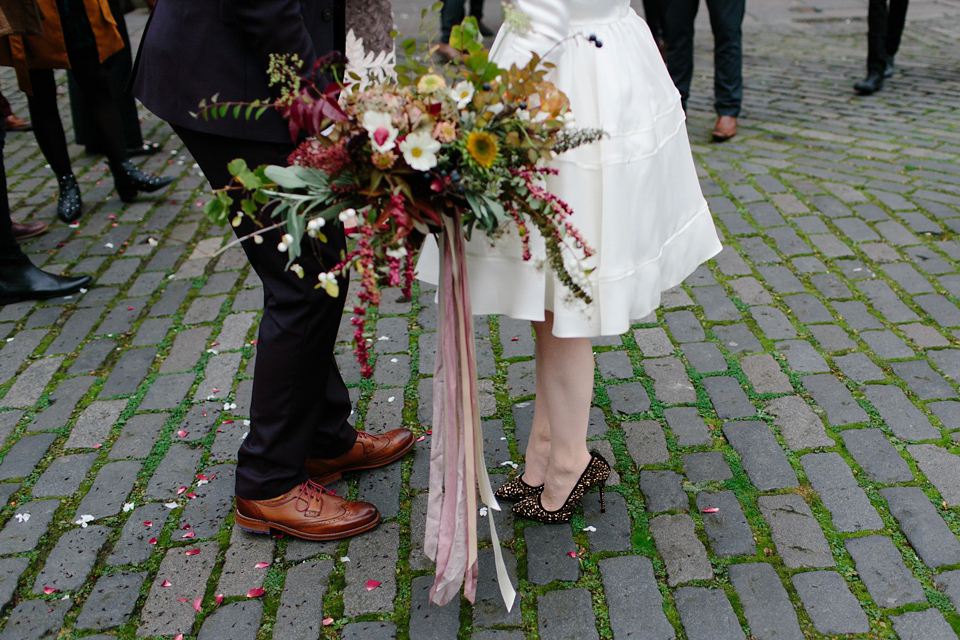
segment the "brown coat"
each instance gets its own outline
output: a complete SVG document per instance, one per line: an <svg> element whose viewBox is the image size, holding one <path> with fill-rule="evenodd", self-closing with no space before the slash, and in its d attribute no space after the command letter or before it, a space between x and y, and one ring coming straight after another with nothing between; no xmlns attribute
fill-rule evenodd
<svg viewBox="0 0 960 640"><path fill-rule="evenodd" d="M41 14L42 34L34 36L12 35L0 38L0 66L11 66L16 69L19 87L26 93L32 94L27 69L69 69L70 65L59 14L55 0L38 0ZM106 0L82 0L94 34L100 61L106 60L109 56L123 48L124 44ZM5 4L10 0L2 0Z"/></svg>
<svg viewBox="0 0 960 640"><path fill-rule="evenodd" d="M12 34L23 35L37 35L41 34L40 16L36 0L0 0L0 37Z"/></svg>

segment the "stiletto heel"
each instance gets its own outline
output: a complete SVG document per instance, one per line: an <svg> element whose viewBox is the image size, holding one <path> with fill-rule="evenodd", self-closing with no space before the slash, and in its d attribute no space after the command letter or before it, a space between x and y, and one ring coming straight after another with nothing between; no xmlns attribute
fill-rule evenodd
<svg viewBox="0 0 960 640"><path fill-rule="evenodd" d="M551 511L544 508L541 501L542 491L524 498L514 505L513 512L521 517L548 524L564 523L570 521L575 506L590 488L598 485L601 489L601 509L605 511L605 500L603 492L605 483L611 472L609 464L598 452L591 452L591 459L564 503L558 510Z"/></svg>
<svg viewBox="0 0 960 640"><path fill-rule="evenodd" d="M600 500L601 510L600 508L601 513L605 513L605 481L601 481L599 485L600 495Z"/></svg>
<svg viewBox="0 0 960 640"><path fill-rule="evenodd" d="M499 487L494 493L494 496L499 499L516 501L532 495L538 495L543 489L543 485L534 486L526 483L522 478L522 474L513 478Z"/></svg>

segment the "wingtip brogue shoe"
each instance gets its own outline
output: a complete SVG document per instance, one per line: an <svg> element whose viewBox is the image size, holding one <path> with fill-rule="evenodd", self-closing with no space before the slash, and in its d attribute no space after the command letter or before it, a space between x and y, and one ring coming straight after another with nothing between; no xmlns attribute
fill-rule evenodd
<svg viewBox="0 0 960 640"><path fill-rule="evenodd" d="M413 448L415 441L412 431L405 428L398 428L385 433L376 435L358 431L357 441L349 451L333 459L307 458L306 467L312 481L318 484L327 484L336 480L345 472L376 468L396 461Z"/></svg>

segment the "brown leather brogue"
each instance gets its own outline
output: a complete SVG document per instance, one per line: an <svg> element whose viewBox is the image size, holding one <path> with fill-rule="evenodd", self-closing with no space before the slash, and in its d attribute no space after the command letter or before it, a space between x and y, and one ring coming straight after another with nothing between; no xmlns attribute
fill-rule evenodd
<svg viewBox="0 0 960 640"><path fill-rule="evenodd" d="M334 540L349 537L371 529L380 522L380 514L372 503L349 501L330 492L309 480L275 499L261 500L249 500L236 497L235 523L239 527L250 532L268 534L274 529L308 540Z"/></svg>
<svg viewBox="0 0 960 640"><path fill-rule="evenodd" d="M723 115L718 117L712 133L713 140L717 142L724 142L734 137L737 133L737 117L727 115Z"/></svg>
<svg viewBox="0 0 960 640"><path fill-rule="evenodd" d="M40 235L48 230L48 225L44 222L35 220L22 223L12 222L12 230L13 234L16 239L24 239Z"/></svg>
<svg viewBox="0 0 960 640"><path fill-rule="evenodd" d="M342 473L352 471L375 468L388 464L400 458L413 448L415 440L413 434L409 429L398 428L379 435L375 435L360 431L355 445L347 452L335 458L329 459L307 458L306 467L312 481L318 484L327 484L340 478Z"/></svg>

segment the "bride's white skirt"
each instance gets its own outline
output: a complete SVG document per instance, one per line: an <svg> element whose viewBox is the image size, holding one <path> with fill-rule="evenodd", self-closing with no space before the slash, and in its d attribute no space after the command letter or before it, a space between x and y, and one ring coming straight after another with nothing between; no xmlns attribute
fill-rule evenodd
<svg viewBox="0 0 960 640"><path fill-rule="evenodd" d="M467 245L472 311L476 314L504 314L518 319L543 320L545 309L554 312L553 333L560 337L586 337L623 334L634 320L645 317L659 306L661 292L677 285L721 249L714 223L701 192L688 141L680 100L646 24L627 6L617 17L574 21L570 28L584 36L563 42L550 79L569 97L577 127L602 128L607 134L601 141L569 151L551 163L560 173L547 179L547 188L573 208L572 222L597 254L585 264L590 269L587 288L594 301L588 307L574 300L545 264L541 238L532 238L533 260L523 262L520 240L512 228L493 243L479 231ZM515 34L504 28L494 44L493 55L501 64L530 54L515 50ZM438 253L435 242L427 241L418 265L418 278L437 283ZM585 36L594 34L604 45L598 49Z"/></svg>

